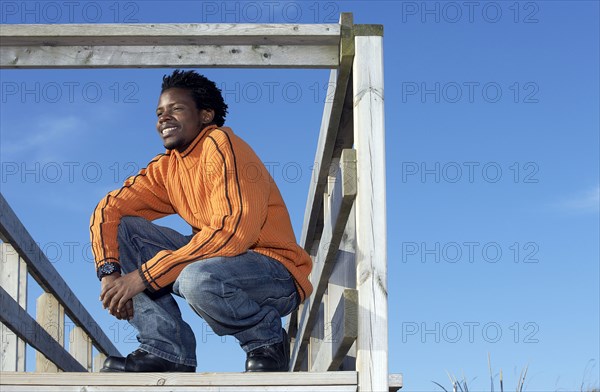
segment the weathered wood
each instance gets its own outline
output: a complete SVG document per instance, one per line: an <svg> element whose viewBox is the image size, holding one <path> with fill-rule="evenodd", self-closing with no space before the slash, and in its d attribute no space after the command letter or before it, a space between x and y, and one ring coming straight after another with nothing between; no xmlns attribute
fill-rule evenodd
<svg viewBox="0 0 600 392"><path fill-rule="evenodd" d="M93 371L98 373L103 366L104 362L107 357L106 355L102 353L99 353L94 356L93 363Z"/></svg>
<svg viewBox="0 0 600 392"><path fill-rule="evenodd" d="M44 293L37 298L36 305L36 322L43 327L51 338L58 342L59 346L64 346L64 309L52 294L48 293ZM36 371L43 372L56 372L60 369L41 352L36 352Z"/></svg>
<svg viewBox="0 0 600 392"><path fill-rule="evenodd" d="M34 348L41 352L55 364L63 370L71 372L81 372L86 370L80 364L33 319L1 286L0 289L0 320L21 338ZM8 373L3 373L0 379L0 384L2 383Z"/></svg>
<svg viewBox="0 0 600 392"><path fill-rule="evenodd" d="M340 246L337 259L329 281L328 290L330 294L329 300L331 304L337 304L342 296L345 289L349 288L356 289L356 263L355 259L356 239L355 216L355 208L353 204ZM334 370L354 371L356 369L355 364L355 350L356 340L347 351L341 363L339 368Z"/></svg>
<svg viewBox="0 0 600 392"><path fill-rule="evenodd" d="M317 359L311 362L311 371L316 371L339 370L331 364L334 356L334 345L337 341L334 335L338 325L332 320L345 289L350 288L354 288L356 284L356 269L354 259L355 239L354 208L352 208L349 215L339 248L337 253L327 289L327 293L323 298L323 302L326 302L326 313L324 316L326 320L326 329L324 332L325 337L318 348L311 338L311 355L314 350L319 351L313 355ZM324 207L326 215L329 203L325 202ZM333 182L329 181L329 188L335 183L335 177Z"/></svg>
<svg viewBox="0 0 600 392"><path fill-rule="evenodd" d="M300 361L304 355L303 351L307 344L317 316L318 307L321 302L330 276L352 205L353 201L356 196L356 155L354 150L348 149L342 152L339 168L337 169L336 182L327 198L328 202L326 209L330 212L325 220L318 252L314 260L311 278L314 288L313 293L303 308L299 323L297 338L291 357L291 369L298 370Z"/></svg>
<svg viewBox="0 0 600 392"><path fill-rule="evenodd" d="M167 390L170 392L314 392L317 390L320 392L356 392L358 388L354 385L346 385L338 386L334 385L322 386L308 386L288 386L281 385L277 386L255 386L251 387L243 386L233 386L229 387L215 386L172 386L167 389L163 386L143 387L135 387L135 392L163 392ZM7 386L1 390L4 392L97 392L132 392L131 386L64 386L36 386L32 388L31 386Z"/></svg>
<svg viewBox="0 0 600 392"><path fill-rule="evenodd" d="M18 255L15 249L8 243L0 243L0 285L22 308L26 308L27 296L27 268L25 263ZM4 324L0 322L0 336L1 340L0 359L0 371L25 371L25 342L21 339Z"/></svg>
<svg viewBox="0 0 600 392"><path fill-rule="evenodd" d="M194 45L199 44L208 45L328 45L338 47L341 27L337 24L222 24L44 24L40 25L30 24L3 25L0 34L0 46L65 46L118 45L133 46L137 45L150 46Z"/></svg>
<svg viewBox="0 0 600 392"><path fill-rule="evenodd" d="M326 182L329 172L331 161L334 156L334 148L337 144L349 149L352 145L352 125L347 122L352 119L352 99L346 100L347 90L352 88L349 84L354 53L353 20L352 13L341 13L340 18L341 38L339 44L339 68L331 71L328 86L317 148L315 155L313 171L313 180L311 181L306 205L300 244L308 251L312 245L315 235L315 231L319 218L322 218L322 195L326 186Z"/></svg>
<svg viewBox="0 0 600 392"><path fill-rule="evenodd" d="M356 372L338 372L304 373L276 372L274 373L140 373L113 373L109 376L101 373L63 373L59 374L21 373L11 373L1 376L0 383L4 392L4 385L38 386L43 385L68 386L122 386L137 387L158 385L166 387L175 386L192 386L247 387L270 386L313 386L312 391L319 390L314 387L342 385L356 386L358 376Z"/></svg>
<svg viewBox="0 0 600 392"><path fill-rule="evenodd" d="M357 370L360 374L359 383L359 391L388 391L388 331L386 196L385 171L384 95L382 36L357 36L355 40L355 52L353 68L354 102L354 139L357 157L358 190L356 200L356 227L357 247L356 251L357 273L357 289L359 293L359 324L357 344Z"/></svg>
<svg viewBox="0 0 600 392"><path fill-rule="evenodd" d="M323 342L319 348L315 360L312 365L312 371L334 371L338 369L348 351L357 337L357 328L358 322L357 318L358 306L358 292L354 289L346 289L341 297L337 306L333 312L330 323L330 331L326 338L330 342Z"/></svg>
<svg viewBox="0 0 600 392"><path fill-rule="evenodd" d="M345 289L331 320L332 326L331 362L326 370L333 371L338 370L342 362L348 351L355 341L357 337L358 319L358 292L354 289Z"/></svg>
<svg viewBox="0 0 600 392"><path fill-rule="evenodd" d="M400 389L401 389L403 385L403 381L402 374L399 374L395 373L393 374L389 374L388 380L389 388L389 392L396 392Z"/></svg>
<svg viewBox="0 0 600 392"><path fill-rule="evenodd" d="M92 344L90 339L85 333L82 328L76 326L71 330L69 338L69 351L72 356L84 367L90 372L92 371Z"/></svg>
<svg viewBox="0 0 600 392"><path fill-rule="evenodd" d="M83 328L99 350L109 355L121 355L104 332L96 323L89 313L83 306L55 268L46 257L0 193L0 236L5 242L9 242L26 262L28 267L28 271L41 287L47 292L52 292L65 309L66 314L74 323Z"/></svg>
<svg viewBox="0 0 600 392"><path fill-rule="evenodd" d="M377 24L356 24L353 30L354 36L383 36L383 32L384 28L383 25Z"/></svg>
<svg viewBox="0 0 600 392"><path fill-rule="evenodd" d="M317 359L322 344L326 344L325 340L329 333L328 329L330 325L326 317L328 313L327 306L327 292L325 292L320 303L315 304L315 309L318 305L318 311L316 312L314 324L310 333L308 347L307 346L309 361L309 367L313 372L313 364Z"/></svg>
<svg viewBox="0 0 600 392"><path fill-rule="evenodd" d="M334 46L257 46L232 45L222 46L194 45L149 46L45 46L4 46L0 48L0 68L6 69L15 68L164 68L171 67L266 68L334 68L338 66L338 48Z"/></svg>

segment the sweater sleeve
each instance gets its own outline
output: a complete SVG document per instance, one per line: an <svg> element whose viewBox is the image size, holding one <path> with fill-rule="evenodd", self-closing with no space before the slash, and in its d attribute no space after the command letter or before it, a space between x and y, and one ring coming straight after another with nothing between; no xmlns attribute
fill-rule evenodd
<svg viewBox="0 0 600 392"><path fill-rule="evenodd" d="M136 175L128 178L120 189L112 191L99 202L91 216L90 227L91 242L97 269L106 262L119 262L119 256L117 234L119 224L123 216L137 216L152 220L175 213L174 209L169 200L165 185L167 176L168 155L162 154L153 159L149 164Z"/></svg>
<svg viewBox="0 0 600 392"><path fill-rule="evenodd" d="M234 256L244 253L258 240L261 228L266 220L270 183L262 171L264 166L250 148L238 143L235 148L229 135L221 131L208 136L207 142L211 148L207 156L202 173L196 181L203 181L208 192L206 204L210 218L210 225L202 227L189 243L176 250L164 250L159 252L151 259L141 266L140 272L149 290L157 290L174 282L183 268L190 263L202 259L220 256ZM242 168L255 167L261 175L257 176L248 176Z"/></svg>

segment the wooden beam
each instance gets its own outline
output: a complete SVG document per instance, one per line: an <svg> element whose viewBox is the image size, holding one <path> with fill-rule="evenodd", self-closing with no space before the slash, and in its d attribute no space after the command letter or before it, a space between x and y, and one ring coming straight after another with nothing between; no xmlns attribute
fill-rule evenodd
<svg viewBox="0 0 600 392"><path fill-rule="evenodd" d="M85 333L82 328L76 326L71 330L69 338L69 351L72 356L83 366L90 372L93 370L92 365L92 344L90 339Z"/></svg>
<svg viewBox="0 0 600 392"><path fill-rule="evenodd" d="M298 332L291 356L290 369L298 370L305 353L305 349L318 314L318 308L328 284L329 279L345 228L356 193L356 157L354 149L343 150L336 178L336 182L328 196L328 205L326 209L331 212L325 217L324 227L318 251L313 263L313 270L310 277L314 287L313 293L307 300L300 316Z"/></svg>
<svg viewBox="0 0 600 392"><path fill-rule="evenodd" d="M85 372L85 369L57 342L0 286L0 308L3 310L0 313L0 321L5 324L22 339L37 350L41 352L60 368L63 370L71 372ZM2 377L0 377L0 384L4 383L9 373L2 373Z"/></svg>
<svg viewBox="0 0 600 392"><path fill-rule="evenodd" d="M4 25L0 33L0 68L105 68L206 67L267 68L336 68L339 64L339 44L342 28L337 24L96 24L28 25Z"/></svg>
<svg viewBox="0 0 600 392"><path fill-rule="evenodd" d="M166 68L173 67L234 68L336 68L339 63L337 46L312 46L292 45L288 46L244 45L213 46L207 45L136 46L45 46L4 46L0 48L0 68L6 69L17 68L34 68L51 69L74 68Z"/></svg>
<svg viewBox="0 0 600 392"><path fill-rule="evenodd" d="M311 251L314 244L320 237L323 223L315 239L315 229L323 219L322 198L335 146L352 147L352 125L347 126L352 117L352 99L347 97L347 92L352 91L349 85L354 47L354 40L352 34L353 19L351 13L341 13L340 18L340 39L339 68L331 71L328 86L317 148L315 155L312 180L309 187L300 244L312 255ZM305 353L299 352L300 346L294 347L301 344L305 348L306 341L300 340L298 335L305 332L300 330L300 317L308 303L290 316L290 331L296 335L292 349L292 353L297 352L292 357L291 368L299 369L307 360ZM294 363L298 357L298 363Z"/></svg>
<svg viewBox="0 0 600 392"><path fill-rule="evenodd" d="M93 363L93 371L95 372L99 372L102 368L105 361L107 357L104 353L99 353L94 356Z"/></svg>
<svg viewBox="0 0 600 392"><path fill-rule="evenodd" d="M336 371L339 367L348 351L357 337L357 326L358 322L357 318L358 308L358 292L353 289L345 289L333 313L330 323L330 334L325 336L325 342L322 343L316 355L316 359L312 365L312 371Z"/></svg>
<svg viewBox="0 0 600 392"><path fill-rule="evenodd" d="M36 305L36 321L48 334L53 339L62 347L64 347L64 309L52 294L48 293L43 293L37 298ZM57 372L59 369L58 365L53 363L44 353L38 351L36 354L36 371L41 372Z"/></svg>
<svg viewBox="0 0 600 392"><path fill-rule="evenodd" d="M27 268L26 264L19 256L15 249L8 243L0 243L0 285L21 307L25 309L27 305ZM26 353L25 346L25 342L21 339L5 325L0 322L0 336L1 340L0 357L0 371L25 371L25 359Z"/></svg>
<svg viewBox="0 0 600 392"><path fill-rule="evenodd" d="M389 374L388 380L389 388L389 392L396 392L403 387L403 379L402 374L398 373L392 373L394 374Z"/></svg>
<svg viewBox="0 0 600 392"><path fill-rule="evenodd" d="M316 153L314 161L313 178L310 185L306 206L300 244L309 252L315 236L315 231L319 218L322 218L322 195L324 191L329 173L331 161L334 157L334 150L336 146L338 155L343 148L352 148L352 96L347 97L347 90L352 88L349 84L354 53L353 18L351 13L342 13L340 17L341 32L339 62L339 69L331 71Z"/></svg>
<svg viewBox="0 0 600 392"><path fill-rule="evenodd" d="M112 373L108 376L101 373L74 373L50 374L28 373L5 373L0 378L0 385L43 386L47 385L64 386L129 386L131 390L141 390L133 387L160 386L172 391L176 386L214 386L213 391L222 390L217 388L230 387L263 387L268 386L303 387L302 391L321 391L320 387L333 386L353 386L355 391L358 377L357 372L336 372L304 373L276 372L274 373ZM240 392L245 389L236 389Z"/></svg>
<svg viewBox="0 0 600 392"><path fill-rule="evenodd" d="M0 46L105 46L114 45L133 46L214 45L320 45L338 46L340 36L340 26L336 24L226 24L221 24L27 24L3 24L0 33Z"/></svg>
<svg viewBox="0 0 600 392"><path fill-rule="evenodd" d="M355 203L356 212L357 264L357 289L359 293L359 321L356 368L360 375L359 382L359 391L388 391L388 313L387 290L387 240L386 215L385 149L383 61L382 36L357 36L353 69L354 101L354 139L357 156L358 191Z"/></svg>
<svg viewBox="0 0 600 392"><path fill-rule="evenodd" d="M108 355L121 355L117 349L80 302L64 280L46 257L0 193L0 237L6 242L10 242L15 249L27 264L29 273L46 292L51 292L63 306L68 317L76 324L83 328L99 350Z"/></svg>
<svg viewBox="0 0 600 392"><path fill-rule="evenodd" d="M10 385L3 388L1 392L97 392L131 392L132 390L139 392L164 392L165 390L171 392L310 392L314 391L325 392L356 392L357 388L356 385L296 386L287 386L283 385L271 386L232 386L228 387L214 386L172 386L167 389L161 386L136 387L134 389L130 386L91 386L87 385L75 386L23 386L21 385L15 386Z"/></svg>
<svg viewBox="0 0 600 392"><path fill-rule="evenodd" d="M358 24L354 26L354 36L383 36L383 29L384 31L383 25L379 24Z"/></svg>

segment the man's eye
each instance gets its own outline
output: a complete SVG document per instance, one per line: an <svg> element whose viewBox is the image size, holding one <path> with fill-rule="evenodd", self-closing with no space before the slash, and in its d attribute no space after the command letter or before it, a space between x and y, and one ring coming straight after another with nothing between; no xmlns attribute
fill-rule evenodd
<svg viewBox="0 0 600 392"><path fill-rule="evenodd" d="M157 117L160 117L162 114L162 112L158 112L156 113Z"/></svg>

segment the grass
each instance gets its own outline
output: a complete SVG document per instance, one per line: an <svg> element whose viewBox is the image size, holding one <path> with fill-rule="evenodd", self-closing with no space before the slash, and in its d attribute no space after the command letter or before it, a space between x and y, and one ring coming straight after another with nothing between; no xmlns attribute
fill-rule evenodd
<svg viewBox="0 0 600 392"><path fill-rule="evenodd" d="M461 381L458 378L447 372L449 378L451 383L451 392L464 392L469 392L469 386L463 374ZM523 392L527 375L528 365L523 370L522 368L516 387L516 392ZM488 364L490 376L490 391L494 392L494 378L491 363L490 355L488 353ZM580 392L600 392L600 389L596 387L584 386L583 380L580 386ZM591 363L593 369L595 366L595 360L589 360L584 373L584 381L587 377L587 374L591 371L590 366ZM504 382L502 369L500 369L499 376L499 391L504 392ZM450 392L448 389L438 382L431 381L440 388L445 392Z"/></svg>

